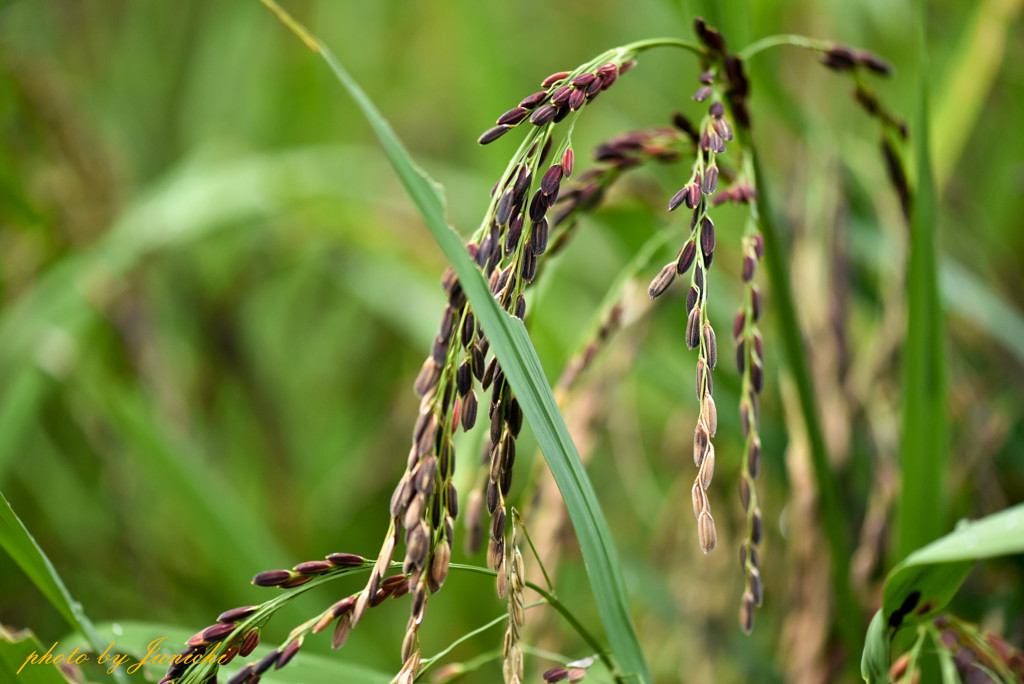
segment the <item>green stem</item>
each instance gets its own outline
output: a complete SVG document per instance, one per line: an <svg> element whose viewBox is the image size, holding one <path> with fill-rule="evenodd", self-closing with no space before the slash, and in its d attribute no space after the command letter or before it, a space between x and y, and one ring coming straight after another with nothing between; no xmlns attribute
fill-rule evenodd
<svg viewBox="0 0 1024 684"><path fill-rule="evenodd" d="M522 519L518 511L513 506L512 512L517 524L521 526L529 546L533 554L537 561L544 578L549 591L554 592L553 584L547 572L542 560Z"/></svg>
<svg viewBox="0 0 1024 684"><path fill-rule="evenodd" d="M737 54L740 59L745 61L763 51L774 47L785 46L799 47L819 51L827 51L833 47L833 43L795 34L779 34L765 37L749 45Z"/></svg>
<svg viewBox="0 0 1024 684"><path fill-rule="evenodd" d="M623 52L631 52L636 53L659 47L677 47L687 50L700 57L706 57L706 50L694 42L682 39L667 37L657 38L644 40L625 45L619 49Z"/></svg>

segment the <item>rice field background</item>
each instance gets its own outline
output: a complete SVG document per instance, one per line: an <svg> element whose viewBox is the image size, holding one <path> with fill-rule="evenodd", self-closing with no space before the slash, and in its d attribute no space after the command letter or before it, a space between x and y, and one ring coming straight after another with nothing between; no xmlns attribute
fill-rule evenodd
<svg viewBox="0 0 1024 684"><path fill-rule="evenodd" d="M689 163L655 165L624 176L531 289L527 329L551 384L602 323L601 310L620 275L639 270L622 290L622 321L569 391L556 393L621 558L633 621L654 682L857 682L861 648L887 573L907 552L896 530L923 524L924 542L1024 500L1024 294L1024 160L1021 4L1018 0L928 2L924 66L915 34L919 8L913 2L609 2L284 2L350 70L420 164L446 187L450 220L465 237L477 228L515 144L503 139L482 148L476 138L552 72L572 68L614 46L660 35L693 39L692 18L702 14L736 50L768 34L802 34L871 50L893 63L892 76L871 81L888 107L910 124L910 141L902 151L914 188L921 185L915 150L922 80L928 89L935 275L940 327L907 333L908 296L932 286L907 260L912 236L878 147L879 129L851 97L851 85L805 51L781 46L749 61L753 130L777 222L805 361L812 381L842 525L827 527L799 396L779 324L779 294L764 282L765 389L760 406L763 606L748 637L736 621L743 579L736 556L746 523L739 501L740 383L728 348L716 374L718 467L711 488L719 545L702 555L689 505L696 353L685 349L685 287L650 303L646 287L685 237L687 217L667 213L665 203L686 180ZM229 608L267 600L276 590L251 586L254 574L343 551L374 557L387 526L389 498L404 469L418 403L412 388L446 302L440 278L448 263L391 169L363 116L323 63L258 2L21 2L0 2L0 489L104 637L141 622L140 633L174 633L178 644ZM671 124L674 110L699 118L705 110L691 100L701 67L685 53L651 52L582 115L573 135L577 169L586 170L596 145L626 131ZM520 439L510 504L523 511L563 603L605 643L578 544L555 502L536 494L544 463L529 425ZM1019 555L982 561L967 578L949 611L1020 648L1024 642L1024 563ZM430 656L508 610L488 576L453 571L419 631L423 654ZM301 653L367 668L387 680L398 671L408 608L395 600L372 610L336 653L328 635L307 638ZM0 624L7 630L31 629L43 644L72 643L71 628L13 556L0 553ZM744 208L724 205L714 214L719 240L709 314L724 345L742 290ZM594 650L550 607L527 610L527 681L559 663L550 652L583 659ZM907 429L907 368L939 342L940 413ZM301 595L270 622L262 639L270 644L365 581L347 578ZM500 681L501 626L471 637L446 656L449 664L497 655L460 681ZM476 478L480 436L459 437L455 483L464 498ZM850 551L848 604L835 596L829 535ZM902 481L933 483L938 492L908 514ZM633 258L652 237L675 225L680 230L637 269ZM483 567L485 554L466 556L459 523L452 562ZM290 673L290 665L274 681L337 681L337 674ZM909 469L902 455L940 437ZM83 681L111 682L102 668L86 668ZM523 549L529 576L541 582L534 556ZM129 680L160 679L141 668Z"/></svg>

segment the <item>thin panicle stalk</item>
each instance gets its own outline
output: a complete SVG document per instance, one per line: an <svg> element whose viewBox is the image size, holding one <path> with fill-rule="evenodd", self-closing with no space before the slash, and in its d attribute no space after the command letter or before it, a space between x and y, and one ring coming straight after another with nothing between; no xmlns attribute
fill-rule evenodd
<svg viewBox="0 0 1024 684"><path fill-rule="evenodd" d="M830 463L819 416L812 377L807 363L802 336L796 314L788 268L785 259L786 254L771 205L765 176L756 148L749 144L757 189L757 206L765 247L765 263L777 318L781 341L787 364L796 386L811 453L825 533L832 560L832 579L836 603L836 614L844 617L838 621L842 637L850 653L854 653L861 643L860 610L853 601L849 581L849 568L851 553L847 539L849 526L844 516L838 484Z"/></svg>

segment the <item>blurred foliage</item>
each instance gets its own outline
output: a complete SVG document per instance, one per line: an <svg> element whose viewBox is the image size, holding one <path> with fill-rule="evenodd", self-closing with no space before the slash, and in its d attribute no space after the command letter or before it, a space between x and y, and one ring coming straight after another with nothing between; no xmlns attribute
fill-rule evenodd
<svg viewBox="0 0 1024 684"><path fill-rule="evenodd" d="M322 64L256 2L20 2L0 3L0 488L93 619L163 622L199 629L226 608L266 597L247 582L254 573L339 551L375 554L386 522L387 499L402 470L417 403L410 387L441 315L443 259L382 158L365 123ZM762 404L765 605L752 638L743 637L735 618L742 578L733 555L743 527L735 492L739 449L736 372L724 362L718 375L718 551L704 558L695 543L688 504L693 357L682 345L683 303L679 296L637 316L609 345L567 405L595 405L589 422L590 472L624 558L640 637L658 681L824 681L828 666L828 587L806 451L793 392L777 368L774 328L766 325L769 388ZM903 268L907 234L878 153L877 130L848 96L849 86L801 51L783 48L752 62L754 133L790 230L790 268L829 445L846 501L860 616L835 616L866 628L891 559L888 532L898 459L900 355L903 332ZM735 47L772 32L801 33L864 47L889 57L897 73L878 87L895 112L913 113L911 3L787 0L477 3L294 1L284 4L341 57L422 164L446 186L453 223L466 235L476 227L510 150L504 141L479 149L475 137L550 72L575 65L611 46L656 35L690 36L692 15L702 12ZM1024 42L1018 1L931 3L932 99L961 104L934 111L933 150L938 150L940 267L948 324L951 521L990 513L1024 499L1024 355L1021 350L1024 256L1024 135L1020 128ZM530 332L551 380L582 342L607 288L641 245L668 222L662 206L687 172L668 165L631 175L549 268L532 299ZM583 117L574 137L579 154L618 132L667 123L673 109L691 112L697 64L677 54L653 52ZM1019 558L989 562L969 577L952 609L1019 644L1024 640L1024 565ZM428 655L504 611L486 577L455 574L432 605L422 640ZM30 628L47 644L65 634L67 625L7 558L0 560L0 623ZM407 608L397 603L374 610L336 659L396 669ZM739 293L741 209L721 208L711 317L726 330ZM557 580L560 598L584 620L597 620L573 541L566 538ZM588 655L550 611L536 610L528 622L546 623L544 645L576 657ZM277 639L335 595L307 595L270 624ZM466 494L473 475L476 446L464 441L457 475ZM501 644L487 632L451 654L465 660ZM526 487L532 443L526 438L513 498ZM327 652L327 639L311 639L303 651Z"/></svg>

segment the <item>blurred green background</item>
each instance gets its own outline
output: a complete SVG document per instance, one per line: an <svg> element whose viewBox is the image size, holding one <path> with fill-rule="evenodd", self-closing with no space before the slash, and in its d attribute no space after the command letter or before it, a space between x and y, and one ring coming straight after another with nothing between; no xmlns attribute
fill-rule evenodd
<svg viewBox="0 0 1024 684"><path fill-rule="evenodd" d="M417 403L410 388L444 307L439 277L446 263L397 183L359 114L324 65L257 2L20 1L0 3L0 487L94 620L148 620L200 629L226 608L270 598L248 583L253 574L342 550L374 556L386 525L388 496L402 471ZM650 311L642 289L678 244L675 238L641 275L626 310L633 313L568 400L567 413L582 416L589 467L624 560L641 639L658 681L829 681L838 656L827 639L832 619L866 625L891 558L887 531L898 471L900 354L904 323L903 274L907 233L878 152L878 128L849 97L851 86L801 51L783 47L752 62L754 130L789 232L791 273L830 448L846 499L855 589L863 615L833 617L809 461L791 385L779 371L771 306L766 292L768 379L762 410L765 465L760 485L767 526L762 558L767 600L753 637L743 637L735 619L743 580L734 555L743 531L736 488L739 461L738 380L730 362L717 375L719 468L712 491L720 548L707 558L699 554L686 495L694 474L687 448L697 409L691 393L695 355L684 350L682 289ZM452 221L466 235L476 228L514 144L505 139L481 149L475 138L547 75L629 41L662 35L688 37L697 12L721 29L733 50L772 32L800 33L872 49L894 62L895 75L877 86L892 110L913 115L911 3L900 1L563 2L524 0L515 3L304 0L282 3L341 57L425 168L446 185ZM1024 289L1024 129L1024 42L1018 0L929 3L934 154L941 195L941 283L948 319L951 450L949 525L1024 500ZM671 222L663 203L688 176L688 163L630 174L548 269L531 296L530 332L552 382L585 338L606 291L642 243ZM579 168L597 143L620 132L669 123L672 111L701 112L690 100L699 68L687 54L655 50L585 113L574 136ZM1024 563L989 562L970 579L954 609L1021 644L1024 639ZM485 577L455 574L431 605L421 639L427 655L506 610ZM0 623L31 628L48 644L68 629L13 563L0 558ZM390 603L370 615L336 657L396 671L407 606ZM716 328L727 330L739 296L741 209L721 207L711 307ZM572 537L565 537L558 572L559 594L582 619L598 622ZM308 594L270 624L271 641L357 585ZM549 612L534 611L527 621L547 624L543 644L577 658L590 654ZM478 453L471 439L462 443L457 479L468 493ZM456 649L455 661L500 647L500 629ZM535 446L526 434L512 499L527 486ZM304 651L328 651L323 638L308 641ZM500 678L496 664L473 681ZM530 658L527 668L546 669L552 662Z"/></svg>

